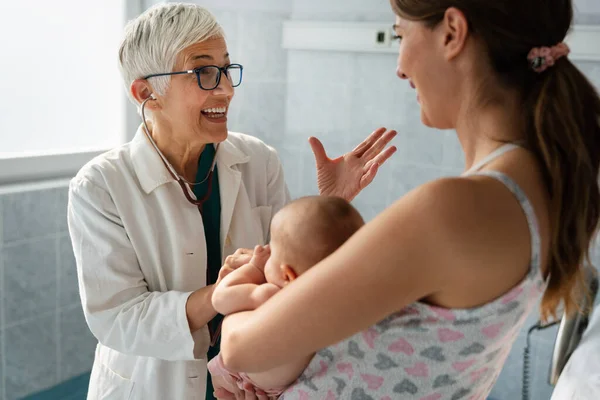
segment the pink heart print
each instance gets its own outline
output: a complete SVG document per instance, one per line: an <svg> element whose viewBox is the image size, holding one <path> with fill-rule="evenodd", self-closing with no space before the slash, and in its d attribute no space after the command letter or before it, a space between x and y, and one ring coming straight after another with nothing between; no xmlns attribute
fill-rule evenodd
<svg viewBox="0 0 600 400"><path fill-rule="evenodd" d="M337 400L336 396L335 396L331 390L329 390L325 399L326 400Z"/></svg>
<svg viewBox="0 0 600 400"><path fill-rule="evenodd" d="M502 301L502 304L506 304L510 303L520 296L519 295L523 292L523 288L521 287L517 287L505 295Z"/></svg>
<svg viewBox="0 0 600 400"><path fill-rule="evenodd" d="M482 332L486 337L491 338L489 339L494 338L500 333L501 329L504 325L504 323L498 323L482 328Z"/></svg>
<svg viewBox="0 0 600 400"><path fill-rule="evenodd" d="M488 370L488 367L472 372L470 376L471 378L471 382L473 383L477 382L480 378L486 374Z"/></svg>
<svg viewBox="0 0 600 400"><path fill-rule="evenodd" d="M328 364L323 360L321 360L320 363L320 369L316 374L316 376L320 378L326 375L328 371Z"/></svg>
<svg viewBox="0 0 600 400"><path fill-rule="evenodd" d="M380 335L373 329L368 329L367 331L363 331L362 334L364 339L368 346L372 349L374 349L374 342L377 338Z"/></svg>
<svg viewBox="0 0 600 400"><path fill-rule="evenodd" d="M461 362L456 362L452 364L452 366L456 371L461 372L465 371L467 369L472 366L475 362L475 360L471 360L467 361Z"/></svg>
<svg viewBox="0 0 600 400"><path fill-rule="evenodd" d="M429 374L428 368L426 364L422 362L420 362L409 368L405 368L405 370L410 376L417 377L427 377Z"/></svg>
<svg viewBox="0 0 600 400"><path fill-rule="evenodd" d="M384 378L379 376L372 375L366 374L361 374L361 377L365 383L367 383L369 389L373 390L377 390L378 389L382 386L384 382Z"/></svg>
<svg viewBox="0 0 600 400"><path fill-rule="evenodd" d="M447 309L437 307L433 307L432 310L434 312L441 317L449 321L453 321L455 320L455 316L453 312Z"/></svg>
<svg viewBox="0 0 600 400"><path fill-rule="evenodd" d="M309 400L309 396L308 393L302 390L299 390L298 392L299 396L299 400Z"/></svg>
<svg viewBox="0 0 600 400"><path fill-rule="evenodd" d="M438 393L434 393L436 394L429 395L425 397L420 398L419 400L438 400L442 398L442 395Z"/></svg>
<svg viewBox="0 0 600 400"><path fill-rule="evenodd" d="M395 353L403 353L407 355L411 355L414 353L414 349L410 344L410 343L403 338L401 338L396 341L390 344L388 348L389 351Z"/></svg>
<svg viewBox="0 0 600 400"><path fill-rule="evenodd" d="M438 330L438 336L441 342L445 343L448 342L454 342L464 338L464 334L462 332L456 331L446 328L442 328Z"/></svg>
<svg viewBox="0 0 600 400"><path fill-rule="evenodd" d="M354 372L352 365L353 364L347 363L341 363L337 365L337 367L338 371L347 375L349 379L352 379Z"/></svg>

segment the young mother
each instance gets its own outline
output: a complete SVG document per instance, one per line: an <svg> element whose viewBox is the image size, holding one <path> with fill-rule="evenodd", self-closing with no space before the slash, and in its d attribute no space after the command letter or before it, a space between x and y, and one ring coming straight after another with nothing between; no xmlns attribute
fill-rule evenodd
<svg viewBox="0 0 600 400"><path fill-rule="evenodd" d="M286 399L484 399L488 395L525 320L542 296L541 312L544 317L551 315L563 300L569 312L574 308L569 294L575 287L599 220L600 98L591 84L568 58L568 48L563 42L572 22L573 6L571 0L392 0L400 44L397 75L417 90L423 124L440 129L455 129L465 154L465 173L460 177L438 180L424 185L401 198L335 252L254 311L231 315L224 321L221 351L225 365L233 371L258 372L319 352L300 379L282 397Z"/></svg>

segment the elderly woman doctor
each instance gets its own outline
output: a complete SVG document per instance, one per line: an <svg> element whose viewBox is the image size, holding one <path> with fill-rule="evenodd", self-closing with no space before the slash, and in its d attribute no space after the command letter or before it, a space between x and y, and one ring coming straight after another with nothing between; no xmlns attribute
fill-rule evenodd
<svg viewBox="0 0 600 400"><path fill-rule="evenodd" d="M133 141L98 157L82 168L70 185L68 215L69 227L76 260L81 298L86 321L98 341L89 390L88 399L211 399L213 393L206 367L207 360L218 353L220 319L211 304L211 295L218 280L221 264L234 268L248 258L244 252L234 250L268 243L270 218L290 200L277 153L257 138L227 131L227 111L236 87L241 83L243 66L231 62L222 30L211 14L200 6L170 3L156 6L129 23L120 50L120 67L132 98L140 107L143 121ZM395 151L393 147L383 150L396 133L379 129L353 151L335 160L329 160L318 139L310 139L316 158L320 194L336 195L351 199L373 180L379 166Z"/></svg>

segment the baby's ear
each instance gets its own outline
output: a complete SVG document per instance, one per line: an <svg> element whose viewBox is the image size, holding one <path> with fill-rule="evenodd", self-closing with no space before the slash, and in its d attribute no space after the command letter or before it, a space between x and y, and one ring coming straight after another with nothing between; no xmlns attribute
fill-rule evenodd
<svg viewBox="0 0 600 400"><path fill-rule="evenodd" d="M292 267L286 264L284 264L280 266L280 267L283 274L284 280L286 284L291 282L296 279L298 275Z"/></svg>

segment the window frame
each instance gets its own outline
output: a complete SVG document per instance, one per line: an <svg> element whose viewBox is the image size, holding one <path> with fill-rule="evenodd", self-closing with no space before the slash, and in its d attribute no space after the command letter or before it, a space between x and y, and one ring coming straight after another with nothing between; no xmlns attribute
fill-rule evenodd
<svg viewBox="0 0 600 400"><path fill-rule="evenodd" d="M43 154L28 154L21 156L0 157L0 186L22 183L71 178L88 162L95 157L111 149L109 147L90 150L55 152ZM122 95L125 100L124 136L122 140L124 144L132 139L140 122L136 107L130 101L125 91ZM151 0L125 0L125 22L137 17L148 7L159 2Z"/></svg>

